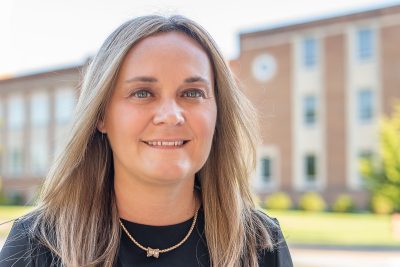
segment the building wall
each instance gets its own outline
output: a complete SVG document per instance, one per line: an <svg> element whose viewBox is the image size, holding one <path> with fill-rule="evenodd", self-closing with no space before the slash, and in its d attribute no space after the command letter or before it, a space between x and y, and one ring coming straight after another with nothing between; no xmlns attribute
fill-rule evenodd
<svg viewBox="0 0 400 267"><path fill-rule="evenodd" d="M345 86L346 77L345 62L347 53L345 43L346 37L343 33L326 37L324 49L325 59L325 73L324 77L325 81L326 97L326 144L325 142L326 152L327 182L326 186L332 194L329 198L334 198L337 194L342 192L346 187L346 170L347 166L346 147L346 130L345 119L348 113L346 109Z"/></svg>
<svg viewBox="0 0 400 267"><path fill-rule="evenodd" d="M291 63L291 47L288 43L287 45L274 45L250 51L241 55L239 60L240 64L236 66L237 75L245 93L253 103L258 110L261 127L261 132L264 144L259 151L259 158L266 156L273 158L272 169L273 174L270 182L264 184L259 178L260 168L256 170L254 183L256 191L261 195L279 188L283 188L290 190L292 186L291 158L292 154L292 142L291 138L292 126L292 113L290 105L285 105L286 101L291 98L291 81L288 77L292 70ZM261 81L254 78L253 71L253 64L255 59L266 55L270 56L277 62L279 62L270 78Z"/></svg>
<svg viewBox="0 0 400 267"><path fill-rule="evenodd" d="M292 160L294 190L298 192L311 191L309 190L323 191L326 183L325 162L325 151L323 150L325 122L324 114L325 106L325 92L323 76L324 70L324 62L325 54L323 53L324 41L321 31L311 30L313 31L300 32L294 33L290 41L294 44L293 61L294 68L293 79L291 86L293 93L292 97L289 102L293 107L293 129L292 134L294 153ZM311 66L305 66L304 61L303 46L306 39L312 39L315 43L315 63ZM314 98L316 109L315 122L309 124L305 123L304 108L305 100L308 96ZM310 155L315 156L316 164L316 173L314 179L309 179L306 174L305 156Z"/></svg>
<svg viewBox="0 0 400 267"><path fill-rule="evenodd" d="M295 201L305 191L319 191L330 204L342 193L347 193L353 196L358 206L367 207L368 194L359 171L359 158L366 153L377 153L379 149L379 137L378 132L379 118L392 112L395 99L400 99L400 25L400 6L387 8L310 22L262 31L243 33L240 37L241 50L239 58L234 62L234 71L243 85L244 91L257 107L260 112L264 144L260 149L259 158L268 157L274 158L277 163L273 167L274 183L265 183L259 166L253 178L253 185L262 197L273 191L285 191L290 193ZM273 75L265 75L265 80L259 80L253 70L257 57L266 54L275 59L275 66L265 59L266 69L276 69ZM316 122L310 127L304 124L304 99L308 96L314 96L316 105ZM311 68L303 67L305 39L315 39L316 49L316 64ZM316 162L316 178L310 183L305 176L304 155L315 154ZM365 29L371 38L372 55L364 59L359 55L361 34ZM361 96L366 90L372 107L372 116L367 122L360 119Z"/></svg>
<svg viewBox="0 0 400 267"><path fill-rule="evenodd" d="M80 67L8 79L0 81L0 102L1 126L0 130L1 156L0 166L3 190L8 197L20 195L29 203L38 192L40 185L47 173L55 154L63 139L62 134L66 134L78 93L78 86L80 79Z"/></svg>
<svg viewBox="0 0 400 267"><path fill-rule="evenodd" d="M383 110L384 114L390 114L393 109L393 105L396 101L400 101L400 48L400 19L399 24L395 25L390 25L381 29L380 33L381 61L381 66L382 68L380 74L382 83L383 93L382 91Z"/></svg>

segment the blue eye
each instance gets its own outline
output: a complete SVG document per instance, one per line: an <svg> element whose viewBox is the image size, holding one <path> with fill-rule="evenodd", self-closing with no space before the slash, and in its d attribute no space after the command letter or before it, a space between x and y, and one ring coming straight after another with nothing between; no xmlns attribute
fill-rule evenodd
<svg viewBox="0 0 400 267"><path fill-rule="evenodd" d="M132 96L139 98L144 98L151 97L152 94L149 91L145 90L139 90L134 92L133 91Z"/></svg>
<svg viewBox="0 0 400 267"><path fill-rule="evenodd" d="M204 92L200 90L196 89L192 90L189 90L184 92L183 95L186 97L192 98L196 98L200 97L205 98Z"/></svg>

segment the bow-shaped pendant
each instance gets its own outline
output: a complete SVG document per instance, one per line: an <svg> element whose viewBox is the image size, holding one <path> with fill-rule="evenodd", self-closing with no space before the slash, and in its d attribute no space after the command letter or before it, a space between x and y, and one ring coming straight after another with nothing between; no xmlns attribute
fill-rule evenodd
<svg viewBox="0 0 400 267"><path fill-rule="evenodd" d="M152 257L159 258L159 249L153 249L149 247L147 249L147 257Z"/></svg>

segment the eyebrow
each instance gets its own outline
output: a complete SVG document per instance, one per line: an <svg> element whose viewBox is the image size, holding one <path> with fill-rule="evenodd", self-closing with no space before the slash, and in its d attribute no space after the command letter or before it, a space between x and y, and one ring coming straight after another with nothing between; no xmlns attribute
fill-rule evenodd
<svg viewBox="0 0 400 267"><path fill-rule="evenodd" d="M138 76L133 78L125 80L126 84L127 83L138 81L140 82L155 83L159 81L154 77L148 76ZM184 83L192 83L201 82L207 84L209 87L210 85L210 81L200 76L194 76L184 79Z"/></svg>
<svg viewBox="0 0 400 267"><path fill-rule="evenodd" d="M148 76L137 76L139 77L135 77L130 79L125 80L126 83L134 82L136 81L145 82L154 83L158 81L156 78Z"/></svg>
<svg viewBox="0 0 400 267"><path fill-rule="evenodd" d="M186 83L193 83L198 82L207 83L205 84L210 85L210 82L206 79L202 77L198 76L194 76L192 77L187 78L183 81Z"/></svg>

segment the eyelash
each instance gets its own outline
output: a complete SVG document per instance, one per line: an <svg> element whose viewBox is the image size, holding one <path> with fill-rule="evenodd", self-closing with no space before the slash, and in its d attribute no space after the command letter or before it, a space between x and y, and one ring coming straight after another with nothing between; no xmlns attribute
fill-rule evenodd
<svg viewBox="0 0 400 267"><path fill-rule="evenodd" d="M202 98L206 98L205 94L202 90L198 89L191 89L184 91L182 94L184 97L185 95L189 98L196 98L200 97ZM153 96L153 95L149 90L145 89L140 89L134 92L130 95L141 99ZM190 96L186 95L189 93L192 95ZM146 96L142 95L144 94L148 94Z"/></svg>
<svg viewBox="0 0 400 267"><path fill-rule="evenodd" d="M131 96L134 96L138 98L146 98L142 96L138 97L139 94L147 93L148 95L146 96L151 96L152 94L151 92L145 89L142 89L138 90L132 93Z"/></svg>
<svg viewBox="0 0 400 267"><path fill-rule="evenodd" d="M191 98L197 98L199 96L202 98L206 98L205 95L205 94L202 90L196 89L189 89L191 90L187 90L183 92L183 94L187 94L188 93L193 94L194 92L194 97L193 95L188 97Z"/></svg>

